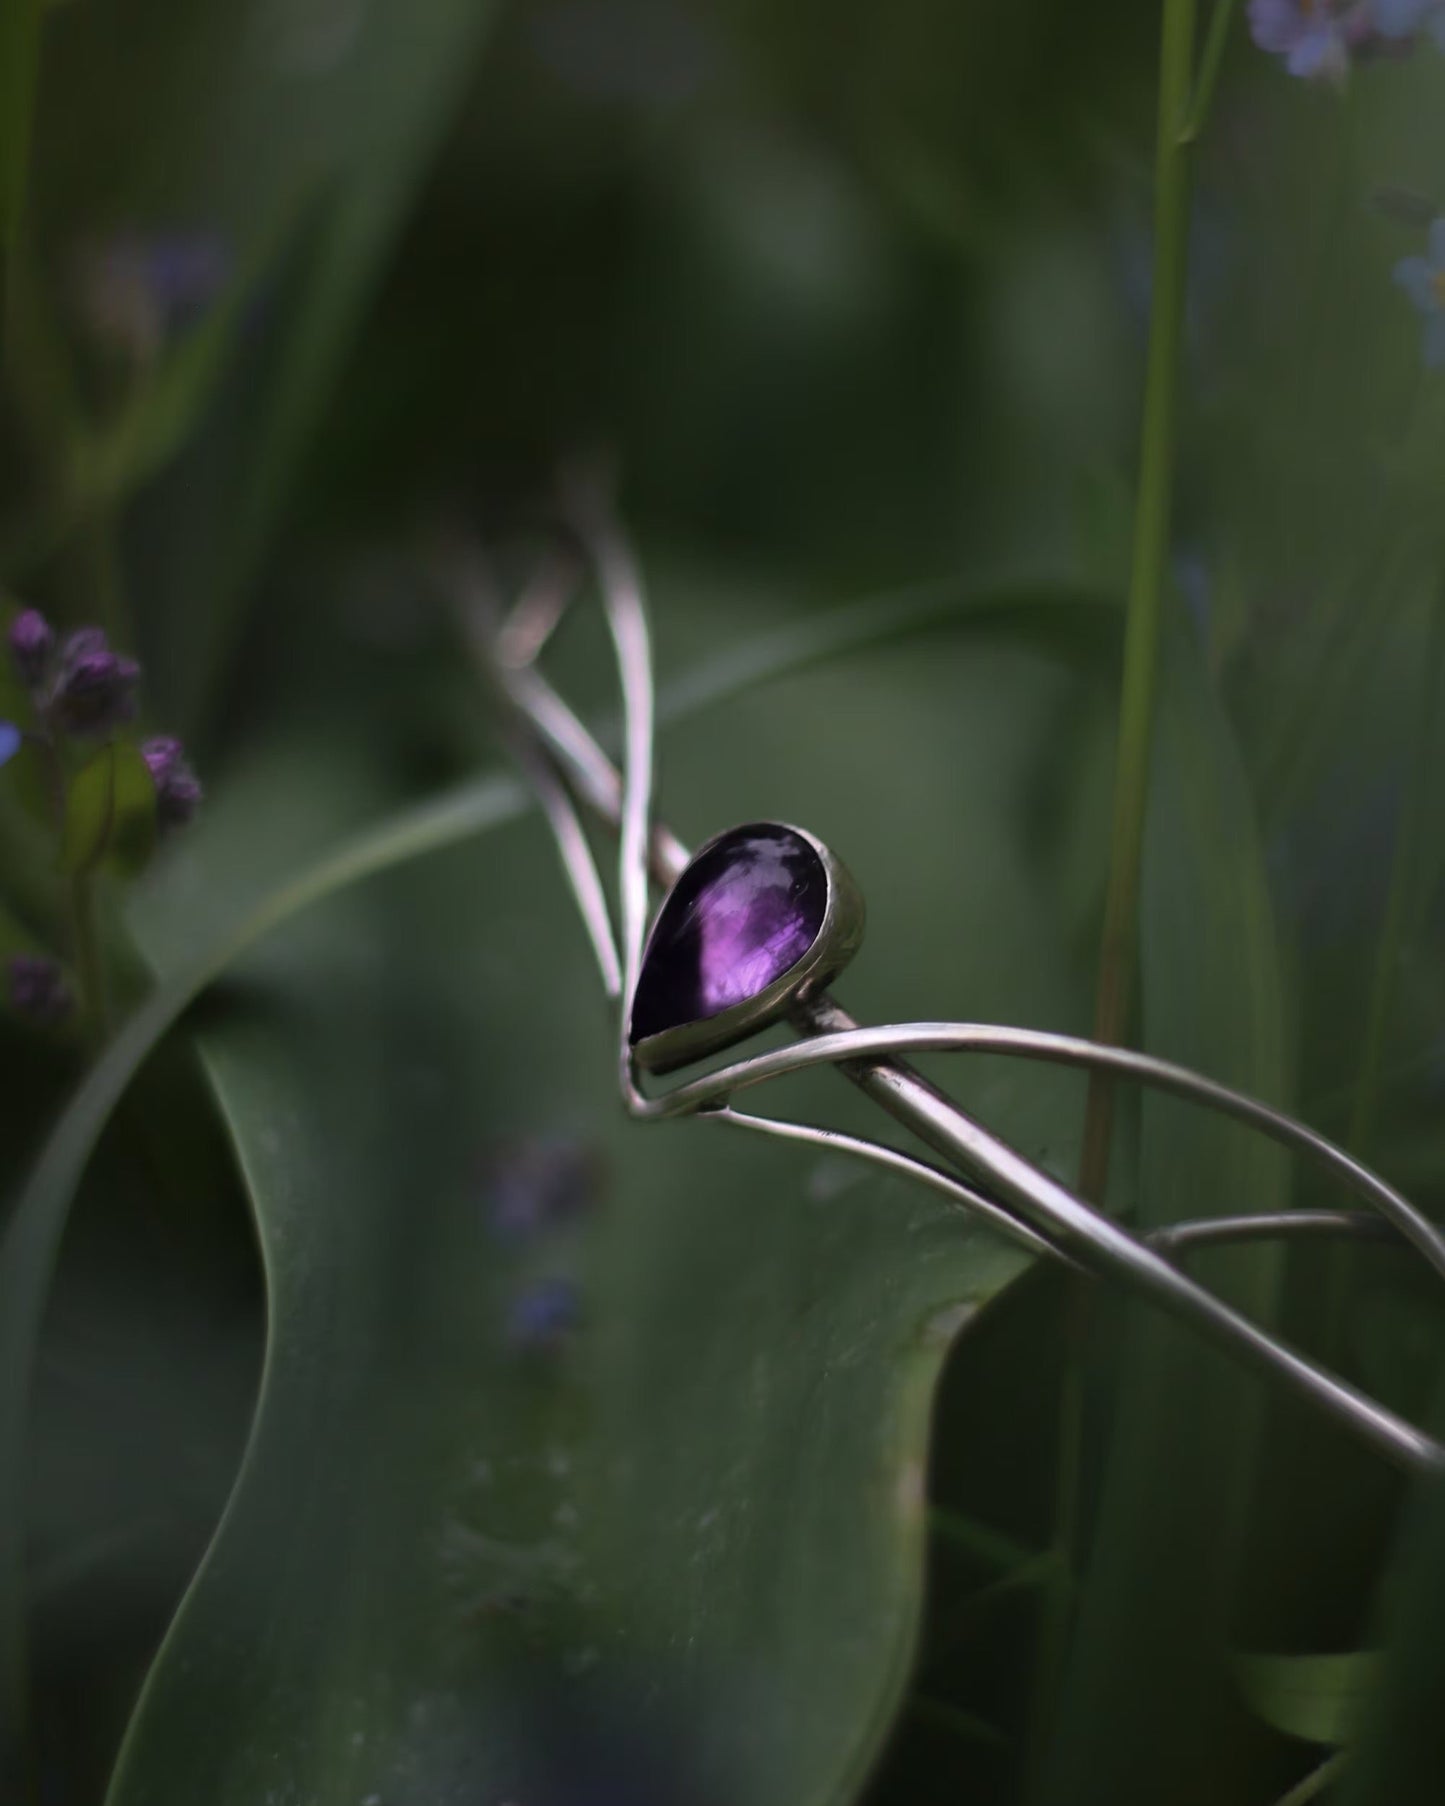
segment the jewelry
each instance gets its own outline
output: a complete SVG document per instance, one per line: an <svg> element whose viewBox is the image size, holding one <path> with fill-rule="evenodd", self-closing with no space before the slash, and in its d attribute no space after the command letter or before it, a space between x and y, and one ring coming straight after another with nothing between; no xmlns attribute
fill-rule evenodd
<svg viewBox="0 0 1445 1806"><path fill-rule="evenodd" d="M697 852L668 893L646 943L629 1013L629 1043L640 1068L661 1075L727 1048L780 1018L793 1005L819 993L841 972L861 944L865 917L862 897L846 868L821 841L799 828L771 821L743 825L716 836Z"/></svg>
<svg viewBox="0 0 1445 1806"><path fill-rule="evenodd" d="M560 610L549 598L544 625L515 617L499 632L490 616L472 621L477 649L509 713L509 732L548 818L598 960L606 993L619 1001L619 1079L624 1105L640 1121L687 1115L847 1153L926 1184L1033 1252L1122 1283L1198 1328L1226 1350L1288 1385L1409 1472L1445 1466L1445 1451L1398 1415L1271 1336L1188 1276L1167 1255L1192 1246L1294 1235L1377 1233L1386 1223L1445 1276L1445 1235L1387 1182L1301 1122L1189 1070L1132 1050L1035 1030L955 1022L860 1027L825 990L862 941L862 897L843 864L813 835L782 823L750 823L713 837L692 860L672 835L651 820L653 709L650 644L639 578L625 542L603 513L587 508L574 523L596 570L621 677L625 748L622 774L534 665ZM1379 1212L1281 1212L1170 1226L1147 1240L1137 1238L998 1137L905 1063L901 1056L927 1050L986 1051L1102 1070L1167 1091L1240 1120L1322 1165ZM835 1130L739 1112L731 1100L768 1078L831 1064L943 1159L949 1167ZM729 1065L651 1098L639 1084L721 1051L785 1016L803 1038L795 1045ZM621 957L598 874L576 813L579 804L620 832ZM644 949L650 879L667 892ZM526 646L522 660L498 648Z"/></svg>

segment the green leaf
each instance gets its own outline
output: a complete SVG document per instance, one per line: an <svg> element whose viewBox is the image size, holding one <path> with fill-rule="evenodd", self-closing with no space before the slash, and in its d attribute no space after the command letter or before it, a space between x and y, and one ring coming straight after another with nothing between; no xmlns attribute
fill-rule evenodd
<svg viewBox="0 0 1445 1806"><path fill-rule="evenodd" d="M299 911L382 870L465 840L525 810L521 788L506 779L486 778L358 833L331 854L306 864L317 841L339 833L339 822L357 810L317 805L305 780L322 772L334 784L334 763L282 747L253 788L264 801L249 831L228 834L221 798L193 832L188 882L171 890L172 908L152 918L166 945L167 973L86 1079L49 1136L15 1206L0 1248L0 1773L17 1773L25 1707L22 1545L25 1424L35 1345L58 1249L75 1188L106 1122L136 1073L195 997L245 951ZM911 612L887 597L835 611L759 644L773 648L767 657L744 655L722 680L696 679L697 703L806 668L861 643L879 643L943 622L937 607ZM956 622L998 630L1011 621L1030 639L1055 639L1075 658L1081 643L1095 654L1110 643L1116 612L1098 599L1023 580L999 589L959 586ZM956 993L957 1008L992 997L996 984L1051 987L1036 944L1051 928L1026 868L1020 868L997 924L1013 958L991 960L974 978L974 994ZM986 946L957 908L971 889L962 873L934 932L943 938L932 950L933 972L950 971L952 942ZM914 807L928 808L931 783L936 818L959 804L950 761L912 773ZM780 717L775 702L748 698L768 732L740 737L764 791L775 779L770 734ZM971 808L998 807L994 745L963 790ZM977 715L986 743L994 721L1010 733L1021 726L1002 691L986 689ZM856 705L856 680L836 679L840 720ZM1037 1091L1068 1099L1055 1073L1031 1081L1030 1110ZM701 770L720 775L712 736L702 745ZM899 721L892 745L911 746L912 726ZM908 923L909 943L927 957L916 919ZM1037 998L1021 1006L1042 1021L1050 1010ZM945 844L963 853L967 841L953 836ZM893 810L894 826L905 833L907 819Z"/></svg>
<svg viewBox="0 0 1445 1806"><path fill-rule="evenodd" d="M550 850L534 832L524 852L507 847L509 901L498 908L498 862L469 859L455 872L470 907L450 928L415 894L367 926L359 911L327 911L290 955L273 948L268 974L285 986L285 1007L231 1019L202 1042L256 1205L269 1286L272 1351L255 1437L224 1528L146 1692L111 1800L251 1799L277 1771L305 1790L383 1794L408 1772L435 1798L470 1782L502 1798L542 1792L554 1749L595 1737L595 1778L624 1785L644 1752L672 1750L676 1793L796 1802L844 1796L884 1732L911 1654L923 1541L923 1459L930 1389L958 1305L980 1303L1022 1267L1018 1255L902 1187L869 1180L822 1207L807 1200L808 1161L759 1145L613 1127L608 1028L597 1010L577 1011L592 976L563 912L541 903L524 931L518 898L553 883ZM465 1183L479 1150L538 1120L584 1125L605 1155L613 1186L590 1235L509 1258L485 1234L486 1201ZM585 1322L568 1350L529 1357L509 1344L507 1324L529 1284L555 1266L579 1279ZM393 961L387 984L317 965L324 938L351 937L365 969L403 928L436 962ZM216 1640L220 1627L269 1658L238 1672ZM504 922L515 972L499 984L489 949ZM406 1069L441 1056L431 1087L406 1090ZM448 1019L436 1007L446 985L467 1005ZM732 1733L746 1701L752 1730L743 1744Z"/></svg>
<svg viewBox="0 0 1445 1806"><path fill-rule="evenodd" d="M148 860L157 836L155 783L138 748L129 742L114 741L94 756L69 782L61 845L61 868L70 875L86 874L107 862L123 873L137 872Z"/></svg>
<svg viewBox="0 0 1445 1806"><path fill-rule="evenodd" d="M304 836L284 832L302 786L294 760L287 762L286 779L271 792L270 824L233 869L223 861L208 905L195 896L171 938L178 965L128 1021L80 1086L49 1136L17 1199L0 1246L0 1448L9 1452L0 1462L0 1783L13 1786L23 1767L26 1672L23 1601L24 1443L35 1346L58 1250L77 1185L106 1123L140 1067L200 991L256 940L300 909L387 866L447 846L521 812L526 803L517 785L491 776L362 833L292 877L267 888L268 869L254 857L256 845L297 862L319 834L313 817Z"/></svg>
<svg viewBox="0 0 1445 1806"><path fill-rule="evenodd" d="M1387 1576L1383 1622L1385 1646L1378 1659L1377 1677L1352 1755L1348 1784L1342 1795L1343 1806L1371 1806L1386 1800L1393 1806L1429 1806L1439 1798L1445 1767L1445 1670L1441 1661L1441 1616L1445 1603L1445 1486L1438 1476L1416 1490ZM1430 1421L1438 1436L1443 1418L1438 1397Z"/></svg>
<svg viewBox="0 0 1445 1806"><path fill-rule="evenodd" d="M1225 1797L1227 1752L1220 1727L1228 1607L1238 1558L1252 1430L1261 1395L1218 1354L1172 1323L1130 1304L1117 1366L1117 1413L1044 1797L1071 1806L1130 1806L1171 1796L1182 1771L1209 1777ZM1142 1036L1147 1049L1278 1102L1285 1089L1281 988L1267 881L1249 792L1232 735L1193 646L1177 633L1165 650L1146 838L1141 923ZM1234 1210L1282 1208L1289 1183L1285 1161L1264 1139L1175 1100L1149 1095L1141 1102L1138 1219L1147 1227ZM1256 1318L1267 1318L1273 1291L1273 1257L1254 1252L1201 1266L1200 1276Z"/></svg>
<svg viewBox="0 0 1445 1806"><path fill-rule="evenodd" d="M1250 1655L1237 1657L1236 1668L1241 1688L1254 1711L1270 1725L1290 1736L1323 1745L1338 1746L1353 1740L1365 1701L1378 1682L1382 1659L1376 1650L1321 1656Z"/></svg>
<svg viewBox="0 0 1445 1806"><path fill-rule="evenodd" d="M113 1784L112 1806L254 1801L280 1775L304 1797L538 1798L567 1786L566 1753L579 1751L592 1785L661 1795L798 1806L853 1797L898 1707L916 1635L926 1526L925 1481L931 1390L952 1337L1027 1262L932 1195L863 1170L845 1185L819 1183L816 1156L703 1124L634 1125L615 1104L612 1023L539 823L336 902L275 938L200 1042L253 1199L268 1281L270 1347L255 1433L222 1529L152 1672ZM1087 976L1068 956L1019 852L1009 789L1058 693L1055 673L977 645L812 676L792 695L746 696L710 727L670 739L667 788L690 838L767 794L845 850L864 883L907 858L915 823L949 811L950 831L904 883L877 886L874 1000L923 980L942 1007L968 996L983 1013L1070 1020L1087 1007ZM582 1136L610 1181L590 1216L517 1247L489 1234L483 1155L563 1131ZM1057 1146L1077 1120L1077 1089L1057 1075L958 1068L957 1084L1025 1147ZM577 1285L581 1323L562 1346L519 1351L511 1323L530 1286L558 1276ZM878 750L874 783L840 771L836 748L866 706ZM829 1111L868 1124L867 1110L832 1074L817 1077ZM796 709L827 726L798 745Z"/></svg>

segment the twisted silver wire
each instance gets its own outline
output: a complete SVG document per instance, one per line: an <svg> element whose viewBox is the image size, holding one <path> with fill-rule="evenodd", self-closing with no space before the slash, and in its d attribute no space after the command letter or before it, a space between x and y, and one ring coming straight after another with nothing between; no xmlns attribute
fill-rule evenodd
<svg viewBox="0 0 1445 1806"><path fill-rule="evenodd" d="M574 795L620 835L621 956L620 1079L628 1112L645 1121L688 1115L846 1153L929 1186L1025 1248L1118 1281L1193 1324L1227 1351L1287 1385L1407 1471L1428 1471L1445 1465L1445 1451L1396 1414L1262 1330L1168 1261L1166 1253L1206 1245L1299 1233L1360 1235L1382 1227L1403 1237L1445 1275L1445 1236L1390 1185L1314 1131L1253 1098L1153 1056L1041 1031L973 1024L928 1023L862 1028L828 995L795 1006L790 1019L806 1038L794 1046L735 1063L652 1099L640 1090L627 1030L646 928L649 875L668 888L688 862L686 848L651 820L653 701L650 646L639 574L625 542L604 509L588 507L573 520L594 564L618 664L624 707L624 766L620 775L582 723L534 668L502 665L482 629L476 641L519 726L532 734L564 797ZM926 1050L994 1052L1111 1071L1221 1111L1314 1159L1380 1211L1380 1219L1349 1212L1281 1212L1173 1226L1139 1240L988 1130L897 1056ZM835 1066L955 1167L987 1180L992 1197L913 1154L835 1131L734 1110L731 1096L766 1080L825 1064ZM611 928L597 872L580 826L559 829L557 789L542 798L606 980Z"/></svg>

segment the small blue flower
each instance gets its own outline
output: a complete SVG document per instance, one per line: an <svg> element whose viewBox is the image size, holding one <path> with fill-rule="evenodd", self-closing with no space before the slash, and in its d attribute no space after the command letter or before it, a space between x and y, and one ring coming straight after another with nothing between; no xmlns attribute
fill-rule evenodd
<svg viewBox="0 0 1445 1806"><path fill-rule="evenodd" d="M1436 219L1429 228L1426 255L1405 258L1395 265L1394 278L1424 318L1423 353L1426 365L1433 369L1445 366L1445 216Z"/></svg>
<svg viewBox="0 0 1445 1806"><path fill-rule="evenodd" d="M533 1283L515 1299L508 1319L507 1338L514 1349L529 1352L552 1352L558 1349L580 1320L580 1297L577 1287L570 1279L548 1278Z"/></svg>
<svg viewBox="0 0 1445 1806"><path fill-rule="evenodd" d="M8 721L0 720L0 766L6 764L19 750L24 740L20 729L15 724Z"/></svg>
<svg viewBox="0 0 1445 1806"><path fill-rule="evenodd" d="M1343 82L1349 71L1352 51L1362 45L1370 34L1371 22L1367 5L1340 5L1337 0L1249 0L1248 15L1252 37L1260 48L1283 59L1287 73L1301 79Z"/></svg>

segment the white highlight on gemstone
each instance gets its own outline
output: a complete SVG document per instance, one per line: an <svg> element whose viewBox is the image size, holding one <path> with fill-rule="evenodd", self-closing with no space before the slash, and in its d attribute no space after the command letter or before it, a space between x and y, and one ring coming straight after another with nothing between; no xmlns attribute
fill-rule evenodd
<svg viewBox="0 0 1445 1806"><path fill-rule="evenodd" d="M794 895L795 881L788 860L797 858L793 848L756 839L746 845L752 860L749 885L740 894L723 879L699 900L700 964L700 996L705 1009L711 1014L754 996L805 954L814 937L799 915Z"/></svg>

